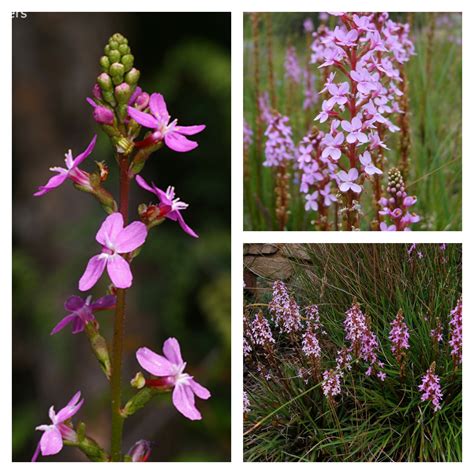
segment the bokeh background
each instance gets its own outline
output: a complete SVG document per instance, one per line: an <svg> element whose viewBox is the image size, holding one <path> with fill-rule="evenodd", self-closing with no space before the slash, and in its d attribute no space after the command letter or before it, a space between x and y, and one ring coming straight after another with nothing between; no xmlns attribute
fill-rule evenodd
<svg viewBox="0 0 474 474"><path fill-rule="evenodd" d="M177 336L189 370L213 395L209 401L198 403L204 419L200 422L192 422L179 415L165 395L125 422L124 449L143 437L156 442L151 461L225 461L230 459L230 13L29 13L26 19L13 19L13 461L29 461L41 434L33 428L48 421L47 410L52 403L61 408L78 389L82 390L86 402L76 419L85 421L89 435L108 448L110 419L108 385L91 353L85 336L64 331L52 337L49 332L64 314L63 303L70 294L78 294L77 283L90 256L98 249L93 236L105 215L93 198L75 191L70 182L40 199L32 196L37 186L45 183L50 175L48 167L62 165L64 153L71 148L75 154L83 150L97 131L100 138L91 159L111 164L111 176L105 186L115 194L116 177L109 142L91 118L91 109L85 101L99 72L98 60L109 36L118 31L128 37L144 90L164 93L172 117L177 117L182 125L205 123L208 128L197 137L199 148L183 155L164 148L152 157L141 174L161 187L174 184L180 197L191 205L184 215L189 225L201 235L195 241L170 221L153 230L139 258L134 262L135 284L129 293L125 348L124 381L130 380L139 368L133 352L144 344L159 351L166 337ZM40 459L50 461L84 461L82 453L67 447L59 455ZM131 218L139 202L149 202L150 196L135 186L132 191ZM111 337L113 312L99 313L102 332ZM106 277L93 290L94 297L105 293ZM90 158L83 169L94 169Z"/></svg>

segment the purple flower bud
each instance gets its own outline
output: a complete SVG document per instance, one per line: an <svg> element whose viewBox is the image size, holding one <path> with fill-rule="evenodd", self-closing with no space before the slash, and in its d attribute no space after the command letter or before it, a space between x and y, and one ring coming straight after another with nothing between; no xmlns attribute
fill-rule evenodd
<svg viewBox="0 0 474 474"><path fill-rule="evenodd" d="M108 125L112 125L114 121L114 113L109 109L105 107L101 106L97 106L94 110L93 115L95 121L100 124Z"/></svg>
<svg viewBox="0 0 474 474"><path fill-rule="evenodd" d="M137 98L135 102L135 107L140 110L143 110L148 106L150 97L148 93L144 92L137 97Z"/></svg>
<svg viewBox="0 0 474 474"><path fill-rule="evenodd" d="M100 87L97 83L93 86L92 90L92 94L94 98L98 100L102 100L102 95Z"/></svg>
<svg viewBox="0 0 474 474"><path fill-rule="evenodd" d="M146 462L151 454L152 444L150 441L144 440L139 440L131 447L127 455L130 456L132 462Z"/></svg>

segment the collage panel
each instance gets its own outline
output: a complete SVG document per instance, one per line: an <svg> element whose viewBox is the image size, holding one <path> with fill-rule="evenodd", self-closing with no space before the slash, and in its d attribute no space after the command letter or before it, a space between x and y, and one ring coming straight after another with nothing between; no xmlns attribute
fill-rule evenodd
<svg viewBox="0 0 474 474"><path fill-rule="evenodd" d="M244 244L243 249L244 274L243 339L243 449L244 461L277 462L461 462L462 455L462 244L272 244Z"/></svg>
<svg viewBox="0 0 474 474"><path fill-rule="evenodd" d="M436 12L398 13L394 12L268 13L244 13L244 229L255 231L354 231L461 231L462 169L462 14Z"/></svg>

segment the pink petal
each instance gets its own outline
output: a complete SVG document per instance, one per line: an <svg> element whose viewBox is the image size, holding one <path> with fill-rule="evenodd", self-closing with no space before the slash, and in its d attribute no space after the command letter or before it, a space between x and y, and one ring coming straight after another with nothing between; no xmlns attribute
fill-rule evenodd
<svg viewBox="0 0 474 474"><path fill-rule="evenodd" d="M104 254L100 254L93 257L89 260L88 264L84 273L79 282L79 289L82 291L86 291L93 287L101 276L105 268L107 259Z"/></svg>
<svg viewBox="0 0 474 474"><path fill-rule="evenodd" d="M169 360L162 356L157 354L146 347L142 347L136 351L136 357L141 367L153 375L160 377L161 376L171 376L176 374L176 368Z"/></svg>
<svg viewBox="0 0 474 474"><path fill-rule="evenodd" d="M83 400L76 404L77 400L74 401L74 405L70 403L75 399L73 398L74 399L70 401L68 405L59 411L57 415L57 423L62 423L68 420L74 416L79 410L85 401ZM75 396L79 395L80 398L80 392Z"/></svg>
<svg viewBox="0 0 474 474"><path fill-rule="evenodd" d="M183 364L183 361L180 350L180 346L176 338L168 338L163 345L163 353L167 359L175 365L179 365Z"/></svg>
<svg viewBox="0 0 474 474"><path fill-rule="evenodd" d="M38 443L32 458L31 461L32 462L36 462L39 456L40 450L40 442L38 442Z"/></svg>
<svg viewBox="0 0 474 474"><path fill-rule="evenodd" d="M180 413L186 417L191 420L199 420L203 418L200 413L195 406L194 395L191 387L183 384L178 384L174 388L172 397L173 403L176 408Z"/></svg>
<svg viewBox="0 0 474 474"><path fill-rule="evenodd" d="M75 320L75 319L79 317L73 314L70 314L63 318L53 329L49 335L53 335L57 333L61 330L66 326Z"/></svg>
<svg viewBox="0 0 474 474"><path fill-rule="evenodd" d="M201 385L193 379L192 378L189 382L191 388L196 396L200 398L205 400L211 397L211 394L208 389L207 389Z"/></svg>
<svg viewBox="0 0 474 474"><path fill-rule="evenodd" d="M114 295L106 295L98 299L91 304L91 309L94 311L106 310L114 308L116 304L116 296Z"/></svg>
<svg viewBox="0 0 474 474"><path fill-rule="evenodd" d="M79 166L81 162L91 154L95 146L97 138L97 135L94 135L94 136L87 148L73 160L72 168Z"/></svg>
<svg viewBox="0 0 474 474"><path fill-rule="evenodd" d="M84 321L79 317L78 317L73 321L73 325L72 334L77 334L84 331L85 327Z"/></svg>
<svg viewBox="0 0 474 474"><path fill-rule="evenodd" d="M190 151L198 147L198 143L191 141L187 139L182 135L176 132L166 133L164 139L167 146L173 150L179 152L185 152Z"/></svg>
<svg viewBox="0 0 474 474"><path fill-rule="evenodd" d="M139 186L144 189L152 193L154 193L154 189L146 182L144 178L143 178L139 175L136 176L136 181Z"/></svg>
<svg viewBox="0 0 474 474"><path fill-rule="evenodd" d="M343 192L347 192L350 188L350 184L346 182L344 182L339 185L339 189Z"/></svg>
<svg viewBox="0 0 474 474"><path fill-rule="evenodd" d="M107 268L108 274L111 280L115 287L120 288L129 288L132 284L133 276L131 272L129 263L125 259L119 255L115 254L107 259Z"/></svg>
<svg viewBox="0 0 474 474"><path fill-rule="evenodd" d="M201 132L202 131L206 128L206 125L194 125L190 126L175 126L174 130L179 133L183 135L194 135Z"/></svg>
<svg viewBox="0 0 474 474"><path fill-rule="evenodd" d="M134 108L129 106L128 109L128 113L132 119L136 121L139 124L148 128L155 129L158 127L157 119L151 115L147 113L142 112Z"/></svg>
<svg viewBox="0 0 474 474"><path fill-rule="evenodd" d="M351 186L352 191L358 194L362 191L362 187L360 185L353 183L352 182L350 188Z"/></svg>
<svg viewBox="0 0 474 474"><path fill-rule="evenodd" d="M118 253L127 253L132 251L141 246L145 242L147 235L147 229L146 225L138 221L134 221L123 229L119 233L114 240L115 248Z"/></svg>
<svg viewBox="0 0 474 474"><path fill-rule="evenodd" d="M44 186L40 186L34 196L41 196L45 194L53 189L58 187L67 179L68 175L67 171L63 170L65 171L62 171L50 178L48 182Z"/></svg>
<svg viewBox="0 0 474 474"><path fill-rule="evenodd" d="M96 235L96 239L98 242L106 247L111 244L114 244L116 239L118 235L123 229L123 218L121 213L116 212L109 215L103 222L99 230Z"/></svg>
<svg viewBox="0 0 474 474"><path fill-rule="evenodd" d="M341 123L342 128L347 132L351 132L352 131L352 127L350 123L348 121L344 120Z"/></svg>
<svg viewBox="0 0 474 474"><path fill-rule="evenodd" d="M200 237L187 225L179 211L175 211L177 212L177 219L179 224L184 231L189 235L195 238L196 238Z"/></svg>
<svg viewBox="0 0 474 474"><path fill-rule="evenodd" d="M347 176L350 181L353 181L358 178L358 172L356 168L352 168L348 171Z"/></svg>
<svg viewBox="0 0 474 474"><path fill-rule="evenodd" d="M155 117L159 117L159 118L167 123L170 117L167 108L163 95L159 93L153 93L150 98L149 102L149 106L152 113Z"/></svg>
<svg viewBox="0 0 474 474"><path fill-rule="evenodd" d="M58 428L52 427L43 433L41 438L40 443L41 452L43 456L54 455L61 451L63 444L62 437L60 433Z"/></svg>

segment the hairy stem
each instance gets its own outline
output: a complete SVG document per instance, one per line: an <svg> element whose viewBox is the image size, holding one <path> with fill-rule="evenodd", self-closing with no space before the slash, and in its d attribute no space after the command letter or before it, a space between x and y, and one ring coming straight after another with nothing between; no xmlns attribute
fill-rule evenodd
<svg viewBox="0 0 474 474"><path fill-rule="evenodd" d="M123 345L125 316L126 298L126 289L117 289L117 297L114 324L112 355L111 396L112 424L111 425L111 461L116 462L122 460L122 437L124 420L120 413L121 405L121 385L122 381L121 372L122 367ZM128 209L129 181L128 172L129 162L127 157L122 155L118 157L120 169L120 189L119 212L123 215L124 225L126 225L128 220Z"/></svg>

